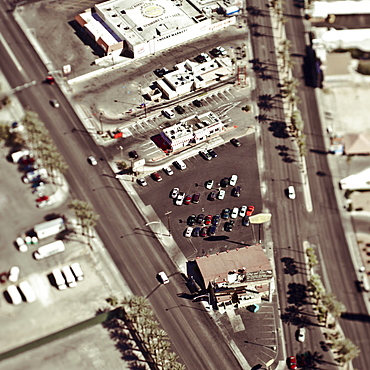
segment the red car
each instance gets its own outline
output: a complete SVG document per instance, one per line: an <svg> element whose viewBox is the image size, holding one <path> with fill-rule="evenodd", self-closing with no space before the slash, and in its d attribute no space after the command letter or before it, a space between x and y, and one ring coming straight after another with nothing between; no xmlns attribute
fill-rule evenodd
<svg viewBox="0 0 370 370"><path fill-rule="evenodd" d="M187 195L183 203L183 204L188 205L190 204L192 199L192 195L188 195L188 197Z"/></svg>
<svg viewBox="0 0 370 370"><path fill-rule="evenodd" d="M248 206L247 209L246 214L247 216L251 216L253 214L254 210L254 206Z"/></svg>
<svg viewBox="0 0 370 370"><path fill-rule="evenodd" d="M45 196L47 195L43 196L42 196L36 199L36 202L40 203L44 201L47 201L49 198L49 196Z"/></svg>
<svg viewBox="0 0 370 370"><path fill-rule="evenodd" d="M288 362L288 368L292 370L296 370L297 368L297 362L295 356L290 356L288 359L287 364Z"/></svg>
<svg viewBox="0 0 370 370"><path fill-rule="evenodd" d="M212 220L213 215L212 217L212 215L207 215L205 218L204 223L205 221L205 225L210 225Z"/></svg>
<svg viewBox="0 0 370 370"><path fill-rule="evenodd" d="M208 231L208 227L203 227L200 232L200 236L203 237L207 236Z"/></svg>
<svg viewBox="0 0 370 370"><path fill-rule="evenodd" d="M158 182L163 180L162 179L162 178L160 174L156 172L155 172L151 174L151 176L153 179L154 180Z"/></svg>
<svg viewBox="0 0 370 370"><path fill-rule="evenodd" d="M55 80L53 76L49 75L48 77L47 75L46 81L48 84L53 85L55 84Z"/></svg>

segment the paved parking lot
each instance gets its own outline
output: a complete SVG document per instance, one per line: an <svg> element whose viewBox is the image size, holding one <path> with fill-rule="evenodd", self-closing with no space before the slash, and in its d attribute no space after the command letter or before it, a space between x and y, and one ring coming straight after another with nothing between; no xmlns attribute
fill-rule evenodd
<svg viewBox="0 0 370 370"><path fill-rule="evenodd" d="M216 236L203 238L199 237L186 238L182 235L187 226L186 221L191 214L220 214L223 209L251 205L255 205L255 213L261 212L262 202L259 187L259 177L255 153L256 149L254 134L245 137L240 140L243 146L243 153L246 153L245 147L249 148L251 155L244 159L240 158L241 150L227 142L215 148L218 157L208 162L198 155L185 160L188 169L181 171L174 169L174 176L169 176L159 170L164 181L156 182L152 178L147 177L148 187L142 187L138 184L135 188L145 204L151 204L167 229L170 221L170 230L187 259L192 259L199 256L235 248L241 245L249 245L257 242L258 226L242 226L240 217L237 218L232 232L224 231L224 220L218 225ZM226 188L226 195L224 200L209 201L207 198L211 190L206 189L204 185L207 180L212 179L215 183L212 190L218 191L221 178L228 177L234 174L238 175L237 185L241 186L241 197L231 197L231 187ZM195 204L176 206L169 195L174 186L187 194L201 193L200 202ZM171 212L168 218L164 213ZM153 192L157 195L153 198Z"/></svg>

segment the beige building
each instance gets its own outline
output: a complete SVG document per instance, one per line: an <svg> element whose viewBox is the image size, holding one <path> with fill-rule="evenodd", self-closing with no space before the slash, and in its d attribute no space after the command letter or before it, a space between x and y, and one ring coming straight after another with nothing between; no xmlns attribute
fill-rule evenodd
<svg viewBox="0 0 370 370"><path fill-rule="evenodd" d="M272 267L261 245L254 245L220 253L199 257L196 261L204 281L205 287L211 291L211 295L219 308L231 309L236 308L246 307L250 305L260 303L262 298L270 300L272 295L275 290L275 284Z"/></svg>

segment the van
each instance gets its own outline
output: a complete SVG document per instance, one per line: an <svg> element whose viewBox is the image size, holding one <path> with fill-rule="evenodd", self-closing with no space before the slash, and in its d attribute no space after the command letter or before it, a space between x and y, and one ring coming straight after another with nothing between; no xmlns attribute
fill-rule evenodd
<svg viewBox="0 0 370 370"><path fill-rule="evenodd" d="M82 281L84 279L84 275L79 263L77 262L75 263L74 263L70 266L73 273L77 280L78 281Z"/></svg>
<svg viewBox="0 0 370 370"><path fill-rule="evenodd" d="M62 269L62 271L63 273L68 286L69 287L76 287L77 285L76 280L74 276L70 267L68 266L64 266Z"/></svg>
<svg viewBox="0 0 370 370"><path fill-rule="evenodd" d="M17 287L14 285L9 285L7 289L7 292L11 300L14 305L19 305L21 302L22 304L22 298L19 292Z"/></svg>
<svg viewBox="0 0 370 370"><path fill-rule="evenodd" d="M21 291L27 302L31 303L35 301L36 300L36 296L34 291L30 284L29 285L28 281L24 281L19 284L19 287Z"/></svg>
<svg viewBox="0 0 370 370"><path fill-rule="evenodd" d="M65 280L62 274L60 269L58 268L56 268L52 270L52 273L56 286L59 290L63 290L67 288Z"/></svg>
<svg viewBox="0 0 370 370"><path fill-rule="evenodd" d="M56 254L59 253L63 252L65 250L65 246L63 242L64 241L59 240L58 241L45 245L39 248L38 249L34 254L34 258L37 260L43 259Z"/></svg>
<svg viewBox="0 0 370 370"><path fill-rule="evenodd" d="M185 170L187 167L185 163L180 159L176 161L175 160L174 164L177 168L181 170Z"/></svg>

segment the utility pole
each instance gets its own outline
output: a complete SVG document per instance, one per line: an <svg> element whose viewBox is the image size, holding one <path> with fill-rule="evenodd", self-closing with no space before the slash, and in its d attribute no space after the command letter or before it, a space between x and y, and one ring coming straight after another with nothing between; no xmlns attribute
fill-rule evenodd
<svg viewBox="0 0 370 370"><path fill-rule="evenodd" d="M169 235L167 236L171 237L170 224L170 215L172 212L173 211L169 211L164 214L167 216L168 226Z"/></svg>

